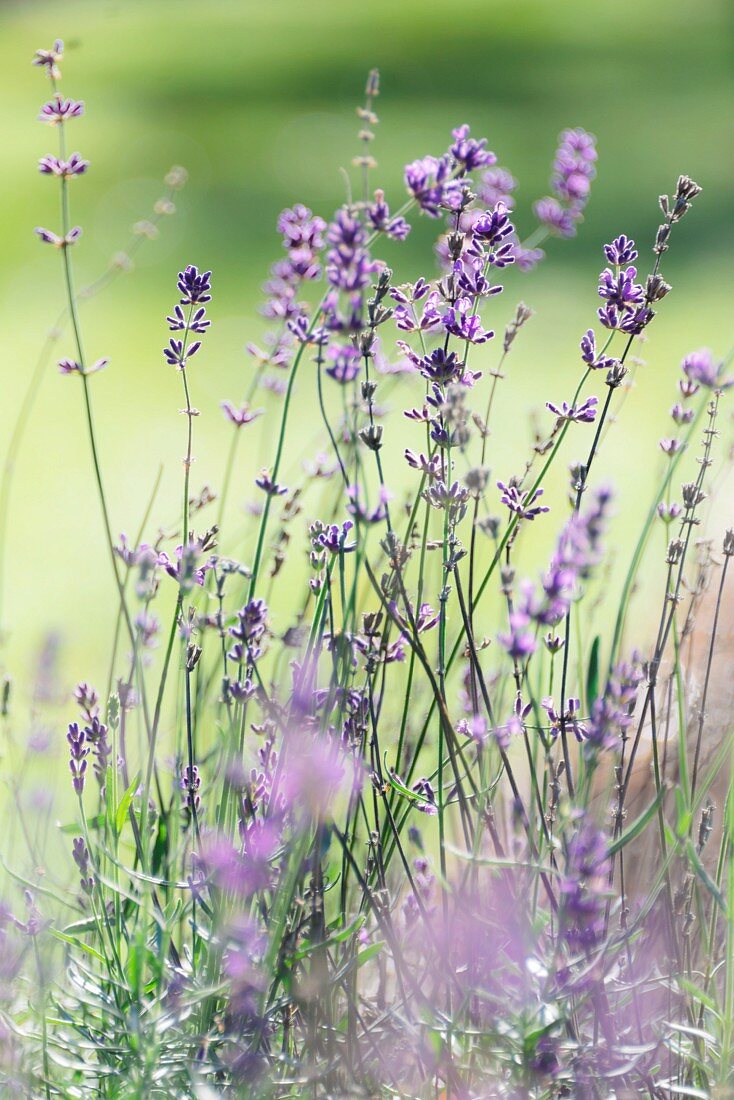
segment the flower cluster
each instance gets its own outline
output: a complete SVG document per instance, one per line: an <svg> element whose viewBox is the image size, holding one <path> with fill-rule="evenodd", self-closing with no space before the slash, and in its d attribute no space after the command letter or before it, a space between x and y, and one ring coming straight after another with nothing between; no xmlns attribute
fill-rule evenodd
<svg viewBox="0 0 734 1100"><path fill-rule="evenodd" d="M579 128L566 130L561 133L551 175L551 185L554 195L539 200L534 206L534 212L540 223L551 232L563 237L571 237L575 235L590 193L591 184L596 174L597 149L595 136Z"/></svg>
<svg viewBox="0 0 734 1100"><path fill-rule="evenodd" d="M180 371L184 371L189 361L201 347L201 340L188 341L191 334L204 334L211 323L206 317L205 303L211 302L211 271L200 272L196 266L189 264L178 276L177 285L181 296L171 315L167 317L169 331L183 333L181 338L170 338L168 346L162 351L166 362Z"/></svg>

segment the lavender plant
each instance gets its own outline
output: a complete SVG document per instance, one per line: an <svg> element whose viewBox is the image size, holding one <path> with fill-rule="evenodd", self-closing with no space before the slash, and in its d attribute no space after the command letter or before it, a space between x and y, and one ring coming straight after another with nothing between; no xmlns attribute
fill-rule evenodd
<svg viewBox="0 0 734 1100"><path fill-rule="evenodd" d="M607 573L610 513L625 502L597 468L637 365L636 351L671 288L661 270L676 227L702 189L681 175L645 247L622 233L603 246L597 318L584 334L568 334L579 375L573 394L553 394L529 455L520 461L492 439L496 417L520 414L505 394L508 369L533 312L521 301L501 337L490 327L503 284L545 260L542 243L577 233L596 173L596 139L579 128L561 133L548 196L535 203L530 234L521 231L513 176L465 124L454 129L447 151L405 167L406 202L392 206L373 183L378 73L369 74L360 120L355 190L328 222L301 204L283 212L277 225L283 248L265 286L268 336L248 348L254 367L242 401L221 402L231 439L218 493L192 487L198 373L206 369L205 336L216 314L217 276L192 264L178 273L161 367L181 374L185 446L179 516L132 539L113 531L93 415L95 376L108 361L86 355L71 258L82 234L71 216L71 192L90 165L66 141L85 105L58 92L63 45L35 54L52 92L39 117L57 131L58 148L39 163L60 191L61 224L37 232L60 256L72 341L58 368L79 383L117 608L108 683L68 691L68 821L60 826L68 872L27 872L13 857L0 922L0 1072L9 1095L510 1097L728 1096L734 1020L734 804L730 795L731 709L728 566L734 547L731 529L716 543L696 538L712 493L721 411L731 380L711 352L691 352L671 383L671 434L659 443L664 468L636 546L621 549L628 568L617 603L597 625ZM228 527L227 498L242 487L239 441L262 430L273 437L272 461L256 479L247 532ZM378 257L383 243L404 241L419 216L435 221L439 236L425 276L406 283ZM310 396L320 412L320 450L297 467L289 461L299 434L293 404ZM642 565L658 565L656 629L629 615ZM11 753L21 744L8 685L1 708ZM551 474L567 456L575 448L565 495L552 492ZM554 538L549 562L536 573L538 531ZM279 415L254 407L258 389L275 394ZM45 854L29 841L34 868ZM662 555L651 536L666 532Z"/></svg>

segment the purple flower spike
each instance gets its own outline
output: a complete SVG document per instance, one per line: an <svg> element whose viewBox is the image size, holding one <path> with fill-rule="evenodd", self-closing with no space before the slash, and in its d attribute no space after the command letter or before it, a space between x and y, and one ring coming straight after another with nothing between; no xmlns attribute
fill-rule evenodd
<svg viewBox="0 0 734 1100"><path fill-rule="evenodd" d="M450 307L442 319L446 332L470 343L479 345L486 342L494 337L494 331L483 329L479 315L472 313L472 303L469 298L460 298L454 306Z"/></svg>
<svg viewBox="0 0 734 1100"><path fill-rule="evenodd" d="M177 284L182 296L180 300L181 305L203 304L211 300L211 271L199 273L198 268L194 265L188 265L184 271L179 273Z"/></svg>
<svg viewBox="0 0 734 1100"><path fill-rule="evenodd" d="M604 244L604 252L607 259L610 263L616 266L622 266L633 262L637 259L638 255L634 240L623 234L616 238L609 244Z"/></svg>
<svg viewBox="0 0 734 1100"><path fill-rule="evenodd" d="M470 136L470 128L466 123L451 131L454 141L449 150L454 159L465 172L470 172L477 168L488 167L496 164L497 159L494 153L486 149L487 139L475 139Z"/></svg>
<svg viewBox="0 0 734 1100"><path fill-rule="evenodd" d="M551 511L548 506L539 505L535 503L543 494L543 489L537 489L533 494L529 491L522 491L514 484L506 485L498 480L497 485L501 492L501 500L508 508L512 512L522 519L534 520L538 515Z"/></svg>
<svg viewBox="0 0 734 1100"><path fill-rule="evenodd" d="M598 290L599 296L620 310L625 310L631 307L641 305L644 299L644 287L634 282L637 272L635 266L631 266L617 273L607 268L601 273Z"/></svg>
<svg viewBox="0 0 734 1100"><path fill-rule="evenodd" d="M67 735L70 753L69 767L72 775L72 782L74 790L78 795L82 795L84 788L85 775L87 768L87 757L89 753L89 749L85 743L86 739L85 731L80 729L78 723L69 723Z"/></svg>
<svg viewBox="0 0 734 1100"><path fill-rule="evenodd" d="M560 922L561 932L571 951L587 953L597 947L603 935L605 902L608 895L609 869L610 864L608 842L603 832L582 816L577 830L567 847L565 872L560 882L561 908Z"/></svg>
<svg viewBox="0 0 734 1100"><path fill-rule="evenodd" d="M356 549L357 542L347 543L347 537L354 524L349 520L344 522L341 526L334 524L326 526L319 536L319 545L332 554L349 553Z"/></svg>

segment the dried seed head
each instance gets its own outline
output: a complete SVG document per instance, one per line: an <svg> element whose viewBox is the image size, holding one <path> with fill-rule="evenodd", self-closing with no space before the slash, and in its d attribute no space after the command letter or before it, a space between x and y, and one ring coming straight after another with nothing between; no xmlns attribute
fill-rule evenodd
<svg viewBox="0 0 734 1100"><path fill-rule="evenodd" d="M381 425L376 425L372 424L360 430L359 436L363 443L371 450L375 452L379 451L382 446L383 429Z"/></svg>
<svg viewBox="0 0 734 1100"><path fill-rule="evenodd" d="M677 538L670 541L666 558L666 563L670 565L674 565L678 563L682 556L684 548L684 542L680 539Z"/></svg>
<svg viewBox="0 0 734 1100"><path fill-rule="evenodd" d="M368 75L365 91L366 96L373 98L379 95L379 69L372 69Z"/></svg>
<svg viewBox="0 0 734 1100"><path fill-rule="evenodd" d="M684 484L681 489L683 502L686 509L691 510L706 499L706 494L699 488L698 484L693 482Z"/></svg>
<svg viewBox="0 0 734 1100"><path fill-rule="evenodd" d="M627 368L620 362L614 362L607 372L605 381L610 389L618 388L622 383L627 373Z"/></svg>
<svg viewBox="0 0 734 1100"><path fill-rule="evenodd" d="M184 187L188 179L188 172L184 167L176 165L170 168L164 179L167 186L174 190L179 190Z"/></svg>
<svg viewBox="0 0 734 1100"><path fill-rule="evenodd" d="M672 288L663 278L659 273L649 275L647 279L645 297L647 302L655 302L659 301L667 295Z"/></svg>

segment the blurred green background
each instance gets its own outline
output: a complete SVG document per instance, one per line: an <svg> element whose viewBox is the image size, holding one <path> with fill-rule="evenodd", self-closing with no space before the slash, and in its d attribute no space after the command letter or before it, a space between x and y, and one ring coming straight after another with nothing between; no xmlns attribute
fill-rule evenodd
<svg viewBox="0 0 734 1100"><path fill-rule="evenodd" d="M599 175L577 240L549 242L547 262L529 277L510 270L505 295L491 306L493 327L500 329L521 297L538 311L518 347L489 461L496 477L518 471L530 432L527 408L569 397L578 371L577 338L594 320L601 244L622 230L648 244L658 222L657 195L673 188L678 173L687 172L705 187L694 213L681 226L663 270L674 288L650 334L644 371L605 450L605 468L623 489L621 535L632 526L648 499L640 491L661 465L656 439L665 432L680 357L703 344L725 355L732 342L732 5L724 0L624 0L604 5L578 0L470 0L451 5L435 0L306 1L174 0L3 2L0 13L3 156L0 291L2 393L0 427L3 451L46 334L63 304L59 257L34 239L34 225L57 226L57 186L36 172L37 157L54 149L54 134L34 120L48 85L30 58L59 35L67 44L62 91L86 101L87 114L68 138L93 164L88 176L72 185L73 218L86 232L74 256L81 286L97 277L162 191L161 178L172 163L186 165L191 179L156 242L144 245L131 272L82 310L89 357L109 356L112 366L94 381L102 459L116 530L135 531L160 464L165 469L155 517L165 525L177 516L184 440L179 377L162 363L166 315L175 300L175 272L188 261L214 269L211 333L192 370L196 441L192 485L219 484L229 437L217 403L243 396L252 369L243 345L261 334L257 290L280 247L273 228L279 209L300 200L327 216L344 197L342 169L356 152L356 108L369 67L382 70L375 185L383 185L395 207L402 201L402 164L418 156L445 150L451 127L468 121L519 180L517 218L522 234L532 229L531 202L544 193L557 135L563 126L584 126L599 136ZM49 629L63 635L63 675L67 681L103 676L114 605L76 380L58 376L53 359L44 375L13 483L5 574L5 666L20 680ZM270 460L273 418L250 431L240 453L231 518L241 526L255 471ZM385 252L401 281L431 270L435 224L422 220L404 246ZM290 465L314 449L313 376L304 372L288 451ZM73 351L65 336L55 358Z"/></svg>

